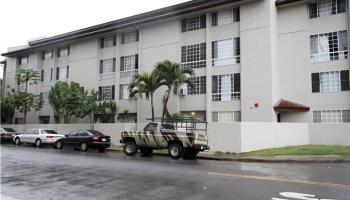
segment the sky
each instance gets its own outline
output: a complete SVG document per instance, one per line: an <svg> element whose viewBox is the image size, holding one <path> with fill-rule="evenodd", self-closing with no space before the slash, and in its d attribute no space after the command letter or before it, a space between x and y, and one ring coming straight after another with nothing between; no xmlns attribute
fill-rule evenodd
<svg viewBox="0 0 350 200"><path fill-rule="evenodd" d="M0 7L1 8L0 15L1 24L0 33L0 54L6 52L8 47L19 46L27 44L28 40L44 36L48 37L67 32L122 18L183 2L189 0L0 0ZM2 68L0 68L0 77L2 77ZM0 61L5 58L0 56Z"/></svg>

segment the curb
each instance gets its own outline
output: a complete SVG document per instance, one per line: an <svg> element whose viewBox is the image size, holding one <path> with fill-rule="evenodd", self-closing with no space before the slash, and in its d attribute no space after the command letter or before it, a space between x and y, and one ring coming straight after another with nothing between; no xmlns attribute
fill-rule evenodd
<svg viewBox="0 0 350 200"><path fill-rule="evenodd" d="M248 162L269 163L350 163L350 159L332 158L334 159L307 159L303 160L293 159L274 159L254 158L247 158L241 157L231 158L225 157L205 156L199 156L201 155L197 156L197 159L204 160L220 161L241 162ZM158 156L162 156L164 157L168 155L163 153L156 153L158 152L152 154ZM118 152L124 152L121 150L110 149L107 151Z"/></svg>

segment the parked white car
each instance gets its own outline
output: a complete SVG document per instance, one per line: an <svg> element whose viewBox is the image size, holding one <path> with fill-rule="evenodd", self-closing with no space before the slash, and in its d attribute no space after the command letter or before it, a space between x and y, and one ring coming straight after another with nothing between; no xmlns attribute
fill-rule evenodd
<svg viewBox="0 0 350 200"><path fill-rule="evenodd" d="M50 144L54 145L57 140L65 136L60 134L59 134L53 130L40 128L35 128L25 131L23 134L17 135L13 138L15 144L18 145L23 144L21 143L31 144L35 144L36 147L39 147L44 144Z"/></svg>

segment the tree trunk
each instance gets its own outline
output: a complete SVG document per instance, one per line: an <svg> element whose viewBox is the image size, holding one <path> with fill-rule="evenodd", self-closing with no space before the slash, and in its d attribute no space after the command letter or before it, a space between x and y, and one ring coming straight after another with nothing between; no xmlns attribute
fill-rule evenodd
<svg viewBox="0 0 350 200"><path fill-rule="evenodd" d="M167 91L166 95L164 95L163 104L163 111L162 120L166 119L164 118L169 118L170 114L168 110L167 106L170 96L171 91L171 87L169 87Z"/></svg>
<svg viewBox="0 0 350 200"><path fill-rule="evenodd" d="M153 123L155 119L154 112L154 105L153 98L153 94L151 94L151 103L152 117L152 121Z"/></svg>

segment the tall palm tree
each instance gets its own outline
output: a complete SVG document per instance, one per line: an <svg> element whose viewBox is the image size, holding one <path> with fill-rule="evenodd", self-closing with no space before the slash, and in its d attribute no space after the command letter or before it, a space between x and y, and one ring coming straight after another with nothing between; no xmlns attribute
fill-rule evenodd
<svg viewBox="0 0 350 200"><path fill-rule="evenodd" d="M137 95L141 98L142 98L144 93L147 100L151 100L152 119L153 123L155 118L154 107L154 100L153 96L155 91L161 86L162 86L162 83L156 73L153 71L152 73L146 72L142 72L134 77L132 81L129 86L129 97L133 98Z"/></svg>
<svg viewBox="0 0 350 200"><path fill-rule="evenodd" d="M162 119L165 119L165 117L169 118L170 114L167 108L167 106L170 96L172 90L174 95L177 95L180 88L183 84L187 84L192 87L194 87L191 77L194 76L194 71L190 68L185 68L181 67L181 65L177 63L174 63L168 60L164 61L156 64L155 71L155 72L159 77L161 79L162 85L168 86L167 87L167 89L164 95L163 100L163 110Z"/></svg>

